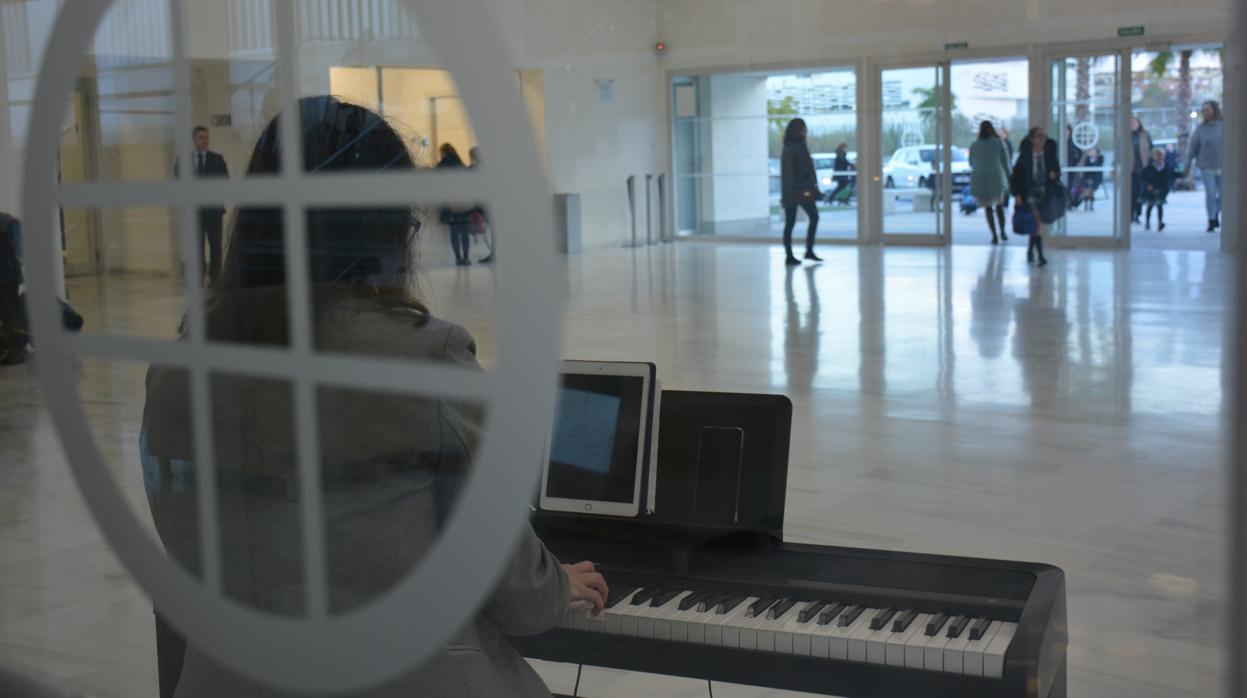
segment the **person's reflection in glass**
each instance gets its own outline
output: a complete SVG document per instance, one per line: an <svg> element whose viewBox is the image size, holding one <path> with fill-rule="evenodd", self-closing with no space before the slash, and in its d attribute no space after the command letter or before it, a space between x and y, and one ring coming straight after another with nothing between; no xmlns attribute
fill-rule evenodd
<svg viewBox="0 0 1247 698"><path fill-rule="evenodd" d="M484 416L479 406L412 395L323 388L316 392L329 611L338 615L374 601L410 573L437 540L477 450ZM257 612L298 617L305 613L293 389L282 380L213 374L211 402L225 595ZM324 352L378 355L479 369L472 337L461 327L436 317L411 293L414 225L410 206L307 210L306 224L316 350ZM609 590L590 562L562 566L526 525L495 589L474 616L429 661L365 696L550 696L540 678L509 644L505 636L534 634L557 626L573 601L601 609ZM245 208L238 213L222 278L211 289L206 308L210 336L214 341L279 346L290 344L281 209ZM142 439L145 483L158 532L171 557L197 573L199 556L195 486L194 437L186 371L153 367L149 372ZM317 96L300 100L305 172L408 170L415 165L402 140L384 120L365 108ZM162 676L166 688L176 683L176 698L278 695L274 691L224 668L190 642L178 680ZM250 174L280 172L279 130L276 118L261 135L250 161ZM412 615L411 634L421 633L421 618Z"/></svg>

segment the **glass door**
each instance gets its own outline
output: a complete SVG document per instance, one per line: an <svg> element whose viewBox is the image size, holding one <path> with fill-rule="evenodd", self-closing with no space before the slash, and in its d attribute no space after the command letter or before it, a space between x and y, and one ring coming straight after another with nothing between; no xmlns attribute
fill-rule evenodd
<svg viewBox="0 0 1247 698"><path fill-rule="evenodd" d="M1064 180L1071 199L1068 214L1051 227L1051 235L1057 242L1085 246L1128 244L1128 226L1122 226L1122 199L1130 200L1132 188L1131 176L1119 176L1121 172L1130 173L1135 160L1128 151L1129 138L1121 132L1121 56L1116 53L1057 57L1050 62L1051 96L1051 115L1049 136L1058 143Z"/></svg>
<svg viewBox="0 0 1247 698"><path fill-rule="evenodd" d="M948 63L913 67L884 68L880 72L881 103L882 201L882 229L884 243L945 244L951 208L947 205L953 184L945 174L952 171L951 152L948 147Z"/></svg>

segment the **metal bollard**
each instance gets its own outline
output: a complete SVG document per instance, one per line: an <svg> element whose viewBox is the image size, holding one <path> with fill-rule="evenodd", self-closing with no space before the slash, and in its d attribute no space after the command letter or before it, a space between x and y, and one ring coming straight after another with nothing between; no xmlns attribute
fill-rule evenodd
<svg viewBox="0 0 1247 698"><path fill-rule="evenodd" d="M646 174L646 228L646 245L656 244L652 237L652 214L651 197L653 174Z"/></svg>

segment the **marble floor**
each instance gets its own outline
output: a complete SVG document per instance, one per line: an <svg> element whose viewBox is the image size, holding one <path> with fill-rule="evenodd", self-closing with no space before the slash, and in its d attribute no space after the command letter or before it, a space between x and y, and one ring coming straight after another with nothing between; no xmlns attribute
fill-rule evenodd
<svg viewBox="0 0 1247 698"><path fill-rule="evenodd" d="M1066 570L1070 619L1069 696L1085 697L1210 698L1223 695L1225 478L1221 432L1227 359L1225 324L1231 261L1203 251L1053 252L1046 270L1027 267L1021 246L940 249L827 247L824 263L788 270L774 245L678 244L639 250L594 251L568 260L564 279L564 354L580 358L651 360L668 388L785 393L795 402L785 536L794 541L1047 562ZM155 696L151 606L104 544L75 489L37 384L38 362L0 371L0 654L99 697ZM74 279L70 296L93 328L170 337L182 303L175 284L157 277ZM83 394L108 449L119 482L138 505L143 495L132 454L142 400L142 367L85 365ZM436 313L465 325L477 337L486 366L497 361L490 304L496 288L490 267L430 269L421 288ZM585 670L580 692L597 695L704 696L705 683ZM554 689L570 693L576 668L549 664L541 669ZM779 693L716 684L713 695L749 698Z"/></svg>

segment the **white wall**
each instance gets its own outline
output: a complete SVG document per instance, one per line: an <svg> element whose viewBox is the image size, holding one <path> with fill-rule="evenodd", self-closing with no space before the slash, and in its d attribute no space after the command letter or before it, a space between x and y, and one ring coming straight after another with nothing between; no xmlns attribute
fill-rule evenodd
<svg viewBox="0 0 1247 698"><path fill-rule="evenodd" d="M1222 35L1228 30L1230 0L771 0L662 0L660 28L669 45L667 67L675 69L710 67L815 64L864 57L888 57L937 52L948 42L968 42L972 48L1018 46L1115 38L1117 27L1143 25L1148 36L1205 34Z"/></svg>
<svg viewBox="0 0 1247 698"><path fill-rule="evenodd" d="M550 183L555 193L573 192L581 194L583 248L612 247L629 240L630 228L625 180L629 176L662 173L667 159L668 125L665 75L653 49L657 36L658 0L498 0L498 19L516 57L517 68L543 70L547 145ZM614 103L601 103L595 93L595 79L614 79L615 91Z"/></svg>

